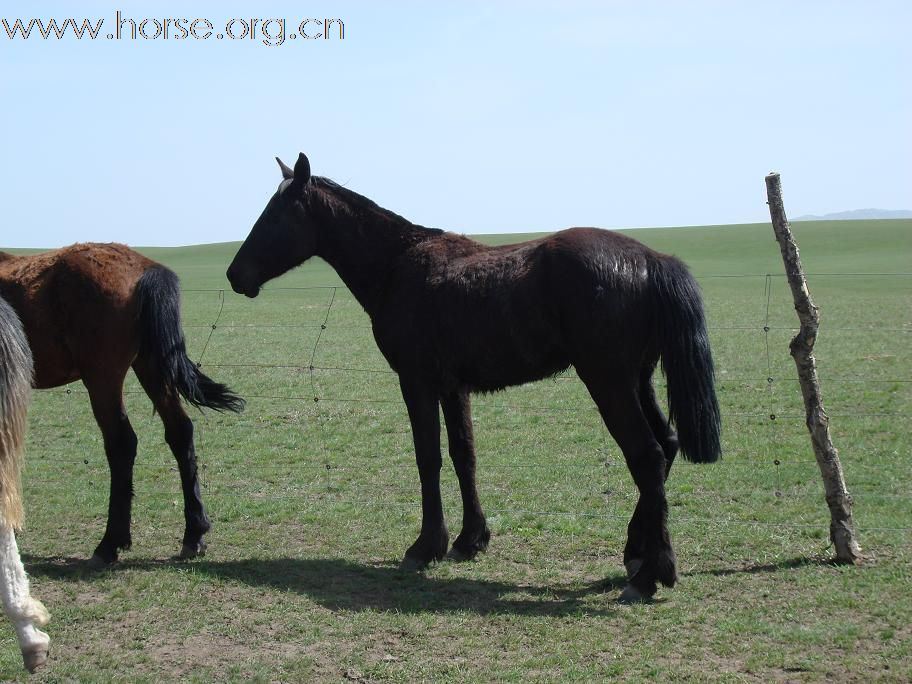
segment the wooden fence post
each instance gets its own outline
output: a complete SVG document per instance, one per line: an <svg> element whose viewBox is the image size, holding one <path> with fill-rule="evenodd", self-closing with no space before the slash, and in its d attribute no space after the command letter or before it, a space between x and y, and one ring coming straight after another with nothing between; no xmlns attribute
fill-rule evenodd
<svg viewBox="0 0 912 684"><path fill-rule="evenodd" d="M830 537L836 548L836 558L838 562L854 564L862 559L860 549L855 537L851 497L846 487L838 453L830 438L828 417L823 407L813 349L816 339L819 322L818 310L812 301L800 260L798 247L792 235L782 201L780 177L778 173L771 173L765 178L772 225L780 248L800 325L799 331L790 343L790 352L796 364L805 406L806 419L816 459L822 475L827 503L831 514Z"/></svg>

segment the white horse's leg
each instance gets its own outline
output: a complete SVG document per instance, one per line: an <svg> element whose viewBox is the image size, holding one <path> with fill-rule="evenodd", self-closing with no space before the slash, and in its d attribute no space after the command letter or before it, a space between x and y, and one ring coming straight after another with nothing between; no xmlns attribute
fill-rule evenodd
<svg viewBox="0 0 912 684"><path fill-rule="evenodd" d="M49 615L43 604L29 595L29 584L20 557L14 533L11 528L0 525L0 592L2 596L3 610L15 627L25 666L32 673L47 662L50 637L36 627L48 623Z"/></svg>

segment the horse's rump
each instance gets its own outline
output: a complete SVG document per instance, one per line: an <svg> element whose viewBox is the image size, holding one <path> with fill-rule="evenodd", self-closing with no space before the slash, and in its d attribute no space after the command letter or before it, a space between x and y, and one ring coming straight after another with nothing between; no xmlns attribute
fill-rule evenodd
<svg viewBox="0 0 912 684"><path fill-rule="evenodd" d="M0 290L18 312L29 337L35 362L35 387L43 389L59 386L79 379L87 371L121 367L127 370L138 348L135 320L137 315L134 299L134 289L143 272L154 262L122 244L81 244L34 255L22 256L0 263Z"/></svg>

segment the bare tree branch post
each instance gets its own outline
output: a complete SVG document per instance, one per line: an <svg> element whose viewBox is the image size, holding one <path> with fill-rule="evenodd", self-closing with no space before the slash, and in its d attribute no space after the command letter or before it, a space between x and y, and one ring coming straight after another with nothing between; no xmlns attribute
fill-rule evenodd
<svg viewBox="0 0 912 684"><path fill-rule="evenodd" d="M837 562L854 564L862 560L861 552L855 537L851 497L846 487L838 453L830 438L828 416L823 407L813 348L816 340L819 323L818 309L812 301L800 260L798 247L792 235L782 200L780 176L774 172L765 177L772 225L780 248L800 325L799 333L790 342L790 352L796 364L805 406L806 420L814 451L823 479L826 499L831 514L830 537L835 546Z"/></svg>

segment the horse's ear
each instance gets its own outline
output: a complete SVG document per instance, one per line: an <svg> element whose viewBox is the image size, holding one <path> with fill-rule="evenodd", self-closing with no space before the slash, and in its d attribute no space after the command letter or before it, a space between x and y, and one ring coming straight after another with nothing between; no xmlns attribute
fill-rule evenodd
<svg viewBox="0 0 912 684"><path fill-rule="evenodd" d="M283 162L280 158L276 157L276 160L282 172L283 178L285 180L291 180L294 176L294 171Z"/></svg>
<svg viewBox="0 0 912 684"><path fill-rule="evenodd" d="M293 184L301 188L311 179L311 171L309 161L304 153L300 153L294 168L293 174L294 180Z"/></svg>

